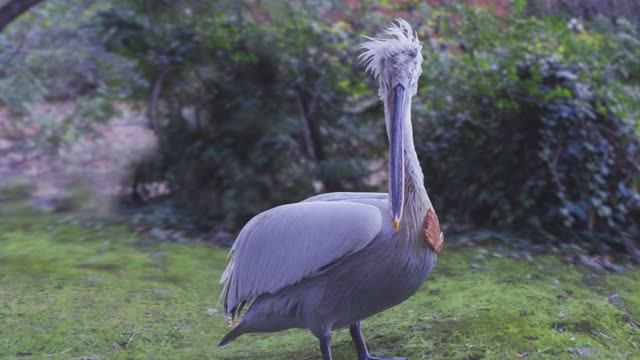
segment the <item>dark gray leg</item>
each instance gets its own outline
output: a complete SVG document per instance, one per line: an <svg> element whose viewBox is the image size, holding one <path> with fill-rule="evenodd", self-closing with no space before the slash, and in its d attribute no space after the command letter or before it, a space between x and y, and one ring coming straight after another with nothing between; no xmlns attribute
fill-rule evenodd
<svg viewBox="0 0 640 360"><path fill-rule="evenodd" d="M319 337L320 345L321 352L323 357L323 360L332 360L331 349L331 331L327 331L323 335Z"/></svg>
<svg viewBox="0 0 640 360"><path fill-rule="evenodd" d="M356 348L358 360L365 360L370 358L370 356L364 339L361 330L361 325L359 320L350 324L349 328L351 336Z"/></svg>
<svg viewBox="0 0 640 360"><path fill-rule="evenodd" d="M405 358L394 358L384 359L371 356L368 351L364 338L362 334L360 321L356 321L351 324L349 328L351 336L356 348L358 360L408 360Z"/></svg>

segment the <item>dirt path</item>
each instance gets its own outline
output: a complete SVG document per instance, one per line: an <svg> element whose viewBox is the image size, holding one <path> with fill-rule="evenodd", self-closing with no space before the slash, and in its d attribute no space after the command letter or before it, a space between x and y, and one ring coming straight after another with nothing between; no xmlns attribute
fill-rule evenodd
<svg viewBox="0 0 640 360"><path fill-rule="evenodd" d="M146 122L143 114L123 105L118 106L119 116L109 120L99 127L97 135L86 134L75 141L70 147L61 149L58 153L49 152L38 142L42 140L43 124L61 124L64 118L73 112L74 106L72 102L44 103L35 107L29 116L14 120L6 109L0 109L0 185L18 178L27 179L35 185L34 198L44 200L59 197L72 187L80 184L89 188L91 193L104 197L112 197L122 191L121 185L131 163L154 149L156 136L145 126Z"/></svg>

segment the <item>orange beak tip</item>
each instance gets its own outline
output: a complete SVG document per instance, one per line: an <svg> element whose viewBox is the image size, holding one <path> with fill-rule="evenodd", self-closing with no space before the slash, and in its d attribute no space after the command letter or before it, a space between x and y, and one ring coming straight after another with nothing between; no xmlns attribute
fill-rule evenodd
<svg viewBox="0 0 640 360"><path fill-rule="evenodd" d="M400 225L400 219L399 219L396 217L394 217L393 220L393 226L395 231L397 231L399 229Z"/></svg>

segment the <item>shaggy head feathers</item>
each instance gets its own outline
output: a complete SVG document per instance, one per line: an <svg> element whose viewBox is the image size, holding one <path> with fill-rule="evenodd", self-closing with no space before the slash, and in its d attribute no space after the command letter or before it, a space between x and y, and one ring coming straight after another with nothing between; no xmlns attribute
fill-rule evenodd
<svg viewBox="0 0 640 360"><path fill-rule="evenodd" d="M367 40L358 46L364 51L358 56L360 60L366 67L366 71L372 74L375 78L379 79L381 87L381 92L385 92L383 85L395 86L397 84L401 84L415 93L417 86L417 80L421 73L422 53L421 55L422 47L418 38L417 33L413 32L411 27L404 19L398 19L389 27L385 29L382 37L373 38L364 36Z"/></svg>
<svg viewBox="0 0 640 360"><path fill-rule="evenodd" d="M360 60L366 67L366 71L378 78L381 74L385 59L404 52L415 57L421 52L422 48L419 41L417 33L413 32L411 26L404 19L396 19L396 22L384 30L384 37L375 38L364 36L367 41L358 46L365 51L358 56Z"/></svg>

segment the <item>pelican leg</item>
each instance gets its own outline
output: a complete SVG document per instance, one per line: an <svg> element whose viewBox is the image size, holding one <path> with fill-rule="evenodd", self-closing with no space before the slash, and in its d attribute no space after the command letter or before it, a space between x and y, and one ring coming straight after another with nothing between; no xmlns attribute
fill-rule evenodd
<svg viewBox="0 0 640 360"><path fill-rule="evenodd" d="M332 360L331 347L331 331L327 331L323 335L319 337L320 345L321 352L323 357L323 360Z"/></svg>
<svg viewBox="0 0 640 360"><path fill-rule="evenodd" d="M371 359L361 330L361 324L359 320L350 324L349 328L352 339L355 345L358 357L358 360L364 360Z"/></svg>
<svg viewBox="0 0 640 360"><path fill-rule="evenodd" d="M359 320L350 324L349 328L351 336L356 348L358 360L408 360L405 358L381 358L373 357L369 354L361 329L361 324Z"/></svg>

